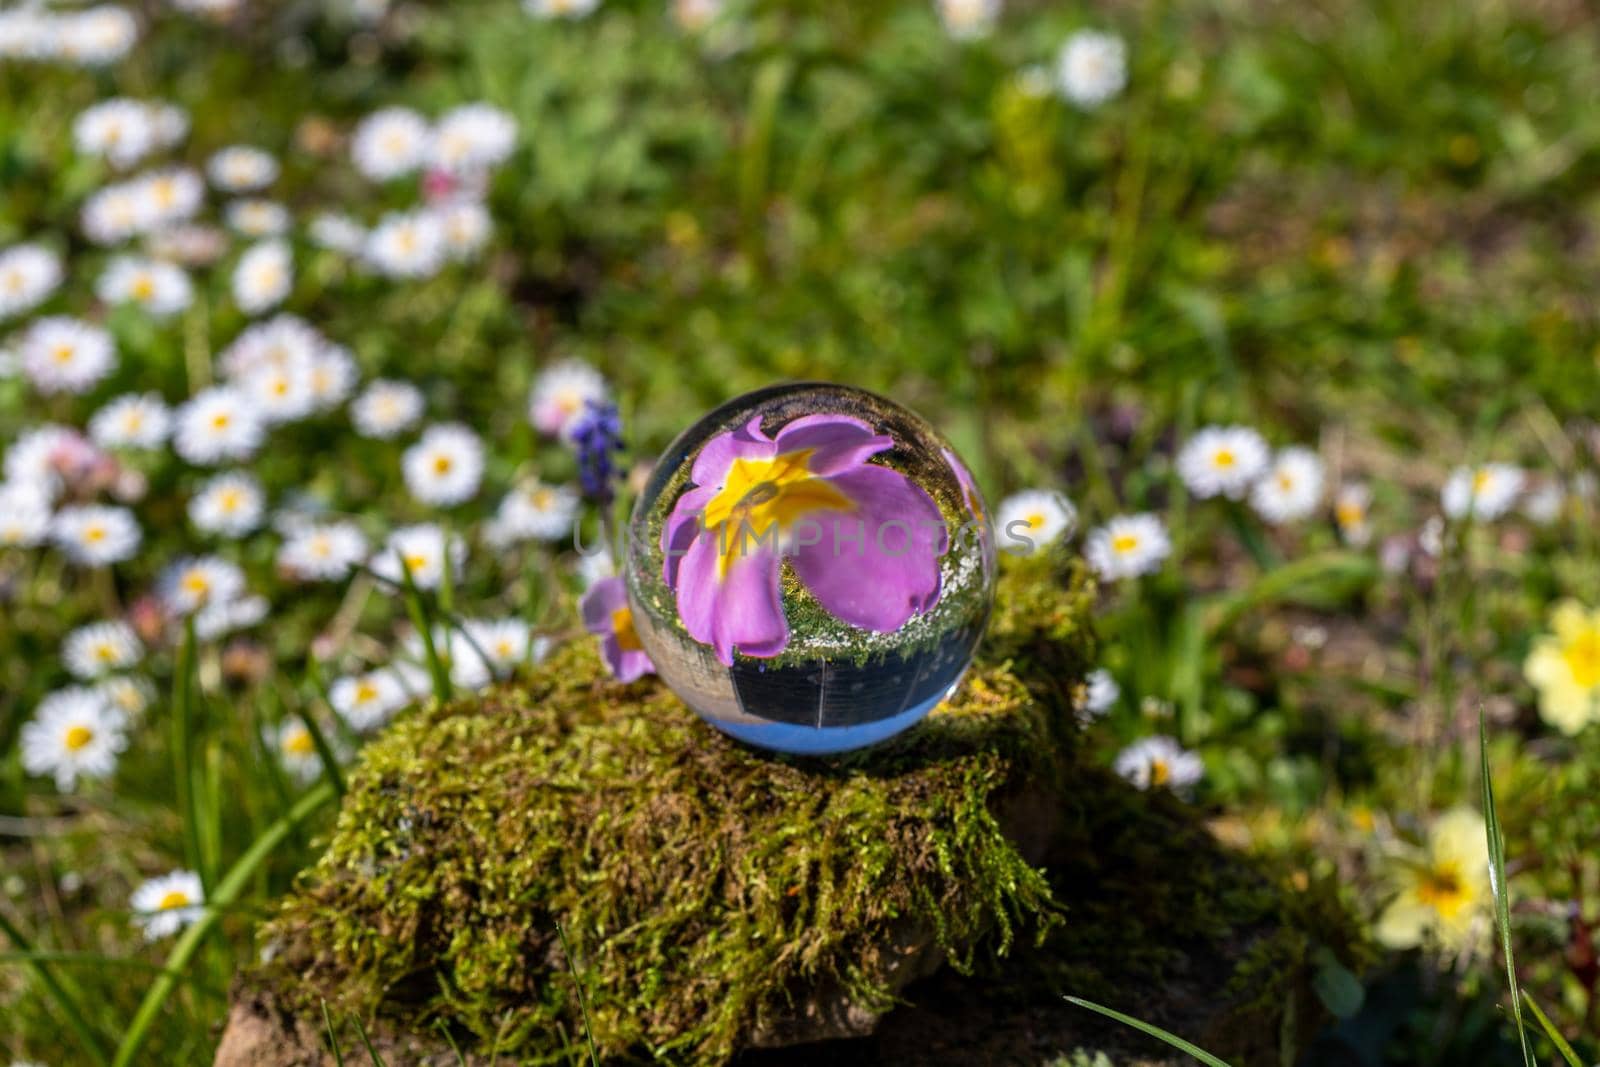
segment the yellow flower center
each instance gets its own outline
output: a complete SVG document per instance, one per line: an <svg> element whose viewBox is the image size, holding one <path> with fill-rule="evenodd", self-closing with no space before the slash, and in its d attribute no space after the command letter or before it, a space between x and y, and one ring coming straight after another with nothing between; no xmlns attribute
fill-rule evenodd
<svg viewBox="0 0 1600 1067"><path fill-rule="evenodd" d="M1454 862L1440 862L1423 872L1416 891L1418 900L1435 911L1444 919L1451 920L1467 903L1468 891Z"/></svg>
<svg viewBox="0 0 1600 1067"><path fill-rule="evenodd" d="M554 494L548 489L541 488L531 495L531 503L536 509L543 510L550 508L554 502Z"/></svg>
<svg viewBox="0 0 1600 1067"><path fill-rule="evenodd" d="M1365 510L1359 503L1346 501L1336 505L1335 516L1338 523L1345 527L1353 527L1361 525L1365 519Z"/></svg>
<svg viewBox="0 0 1600 1067"><path fill-rule="evenodd" d="M87 543L92 544L98 543L106 539L107 535L107 530L102 526L97 524L86 527L82 533L82 540Z"/></svg>
<svg viewBox="0 0 1600 1067"><path fill-rule="evenodd" d="M1281 491L1288 492L1293 488L1293 479L1289 474L1280 472L1276 477L1277 483Z"/></svg>
<svg viewBox="0 0 1600 1067"><path fill-rule="evenodd" d="M1153 759L1150 763L1150 778L1151 784L1158 787L1166 785L1170 779L1170 767L1166 761L1159 759Z"/></svg>
<svg viewBox="0 0 1600 1067"><path fill-rule="evenodd" d="M1600 626L1590 625L1577 632L1562 649L1562 655L1572 675L1574 683L1582 688L1600 687Z"/></svg>
<svg viewBox="0 0 1600 1067"><path fill-rule="evenodd" d="M1046 521L1046 516L1040 512L1036 512L1027 516L1025 520L1028 527L1033 530L1039 529L1045 525Z"/></svg>
<svg viewBox="0 0 1600 1067"><path fill-rule="evenodd" d="M368 703L377 699L379 695L377 687L369 681L363 679L356 685L356 702L361 703Z"/></svg>
<svg viewBox="0 0 1600 1067"><path fill-rule="evenodd" d="M288 734L284 740L282 746L285 752L293 756L302 757L310 755L314 752L314 744L308 731L300 729Z"/></svg>
<svg viewBox="0 0 1600 1067"><path fill-rule="evenodd" d="M56 363L64 365L71 362L75 355L75 346L63 343L54 347L52 351L52 357Z"/></svg>
<svg viewBox="0 0 1600 1067"><path fill-rule="evenodd" d="M231 421L231 414L224 412L219 412L212 416L211 424L213 428L219 431L227 428Z"/></svg>
<svg viewBox="0 0 1600 1067"><path fill-rule="evenodd" d="M634 624L631 608L625 605L611 612L611 623L620 649L624 651L640 651L643 647L638 637Z"/></svg>
<svg viewBox="0 0 1600 1067"><path fill-rule="evenodd" d="M101 662L111 662L117 658L117 649L109 643L101 643L94 649L94 657Z"/></svg>
<svg viewBox="0 0 1600 1067"><path fill-rule="evenodd" d="M135 279L130 287L130 291L135 300L142 302L147 302L153 298L155 291L153 279L148 275L140 275Z"/></svg>
<svg viewBox="0 0 1600 1067"><path fill-rule="evenodd" d="M426 569L429 562L428 557L419 553L412 553L403 557L407 567L414 575Z"/></svg>
<svg viewBox="0 0 1600 1067"><path fill-rule="evenodd" d="M1213 463L1216 467L1224 470L1233 468L1237 461L1236 457L1232 450L1226 448L1222 448L1215 451Z"/></svg>
<svg viewBox="0 0 1600 1067"><path fill-rule="evenodd" d="M1113 537L1111 541L1111 547L1117 554L1126 554L1135 550L1139 544L1139 539L1135 534L1123 533Z"/></svg>
<svg viewBox="0 0 1600 1067"><path fill-rule="evenodd" d="M224 513L231 514L237 511L243 501L243 493L235 487L226 487L219 494L219 506Z"/></svg>
<svg viewBox="0 0 1600 1067"><path fill-rule="evenodd" d="M433 461L433 467L435 475L442 476L448 474L451 470L453 466L453 461L451 457L447 455L441 454L435 457Z"/></svg>
<svg viewBox="0 0 1600 1067"><path fill-rule="evenodd" d="M94 733L90 728L80 725L73 725L66 731L63 741L67 750L73 752L79 752L94 740Z"/></svg>
<svg viewBox="0 0 1600 1067"><path fill-rule="evenodd" d="M760 543L775 525L780 533L802 518L818 511L852 511L855 505L831 483L812 474L807 463L814 450L800 449L768 458L741 458L734 460L719 491L705 507L704 531L717 531L719 550L719 576L725 576L735 556L748 552L747 539Z"/></svg>
<svg viewBox="0 0 1600 1067"><path fill-rule="evenodd" d="M189 898L184 892L177 890L170 890L161 898L156 909L162 911L186 907L190 903Z"/></svg>

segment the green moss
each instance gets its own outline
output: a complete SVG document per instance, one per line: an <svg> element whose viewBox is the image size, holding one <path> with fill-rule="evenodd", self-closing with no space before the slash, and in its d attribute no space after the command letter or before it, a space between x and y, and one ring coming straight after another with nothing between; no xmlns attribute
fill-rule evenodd
<svg viewBox="0 0 1600 1067"><path fill-rule="evenodd" d="M1060 992L1100 998L1200 1037L1217 1018L1268 1028L1278 1040L1287 989L1303 987L1310 937L1260 872L1223 852L1179 800L1139 793L1080 758L1072 708L1092 652L1091 591L1080 568L1047 557L1007 563L986 650L953 701L892 744L828 761L772 757L724 740L653 681L622 688L605 680L586 641L567 646L524 686L425 710L399 723L364 755L326 854L265 930L275 961L255 976L279 1004L316 1019L322 999L397 1033L426 1034L442 1022L465 1044L493 1045L522 1062L558 1060L583 1026L579 984L603 1055L720 1063L756 1034L778 1031L823 990L873 1013L889 1009L904 978L905 946L930 944L954 967L885 1019L878 1040L892 1049L898 1027L914 1050L929 1029L953 1026L977 1002L986 1018L950 1041L991 1040L1005 1012L1043 1012L1078 1026ZM1071 1028L1053 1051L1102 1047ZM573 958L562 953L557 924L565 930Z"/></svg>

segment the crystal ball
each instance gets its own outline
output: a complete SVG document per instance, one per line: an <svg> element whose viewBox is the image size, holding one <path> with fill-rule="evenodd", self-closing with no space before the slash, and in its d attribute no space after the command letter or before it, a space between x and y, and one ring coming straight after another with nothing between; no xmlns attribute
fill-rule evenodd
<svg viewBox="0 0 1600 1067"><path fill-rule="evenodd" d="M835 383L782 384L746 394L714 410L679 436L658 461L633 511L624 576L637 637L667 685L706 721L734 738L762 748L798 754L832 754L880 742L915 724L954 690L970 662L992 608L995 565L994 535L982 496L953 448L923 419L890 399Z"/></svg>

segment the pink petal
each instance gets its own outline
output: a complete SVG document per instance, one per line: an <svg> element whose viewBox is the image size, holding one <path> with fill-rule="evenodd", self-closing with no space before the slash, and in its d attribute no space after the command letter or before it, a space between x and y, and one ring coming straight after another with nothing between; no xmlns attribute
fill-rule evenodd
<svg viewBox="0 0 1600 1067"><path fill-rule="evenodd" d="M814 451L807 464L809 470L818 475L826 476L861 466L873 455L893 447L893 437L875 434L868 424L852 417L817 413L788 422L778 433L774 441L780 453L808 449Z"/></svg>
<svg viewBox="0 0 1600 1067"><path fill-rule="evenodd" d="M831 478L829 483L856 502L856 511L820 513L812 517L819 527L798 540L790 559L797 575L825 610L851 625L879 632L893 632L915 614L929 610L939 599L941 582L939 558L947 551L949 540L940 512L930 496L901 473L886 467L870 465Z"/></svg>
<svg viewBox="0 0 1600 1067"><path fill-rule="evenodd" d="M761 431L761 417L755 416L741 427L714 437L703 445L694 462L690 477L696 486L721 488L735 459L741 458L770 457L776 453L776 445Z"/></svg>
<svg viewBox="0 0 1600 1067"><path fill-rule="evenodd" d="M746 554L734 553L726 574L718 575L719 545L716 535L697 537L679 563L677 593L678 614L691 638L713 647L720 662L731 667L735 649L747 656L768 657L776 655L787 646L789 634L781 600L779 556L768 548L752 549Z"/></svg>

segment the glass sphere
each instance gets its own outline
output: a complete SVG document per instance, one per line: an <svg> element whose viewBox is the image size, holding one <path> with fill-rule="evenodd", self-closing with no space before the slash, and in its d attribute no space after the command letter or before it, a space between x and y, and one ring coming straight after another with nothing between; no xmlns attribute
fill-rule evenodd
<svg viewBox="0 0 1600 1067"><path fill-rule="evenodd" d="M994 539L984 501L955 452L925 420L889 400L856 388L820 383L777 385L744 395L712 411L677 438L657 463L630 520L625 580L637 638L667 684L711 725L748 744L789 753L834 754L883 741L920 720L958 685L989 618L994 585Z"/></svg>

